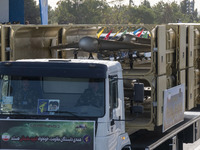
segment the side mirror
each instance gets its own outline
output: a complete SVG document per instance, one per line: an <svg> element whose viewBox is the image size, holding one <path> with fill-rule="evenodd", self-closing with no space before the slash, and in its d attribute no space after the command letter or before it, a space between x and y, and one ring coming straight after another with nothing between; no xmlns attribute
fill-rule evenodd
<svg viewBox="0 0 200 150"><path fill-rule="evenodd" d="M139 103L143 103L144 99L144 84L142 83L135 83L134 86L133 98L134 102Z"/></svg>
<svg viewBox="0 0 200 150"><path fill-rule="evenodd" d="M143 113L144 109L145 108L141 105L137 105L139 104L137 103L143 103L144 101L144 84L142 83L136 83L134 84L133 101L136 103L138 104L133 106L131 108L131 112L134 113Z"/></svg>

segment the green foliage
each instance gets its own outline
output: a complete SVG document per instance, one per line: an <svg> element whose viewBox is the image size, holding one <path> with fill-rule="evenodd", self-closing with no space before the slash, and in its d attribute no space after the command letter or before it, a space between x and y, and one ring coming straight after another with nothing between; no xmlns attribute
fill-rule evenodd
<svg viewBox="0 0 200 150"><path fill-rule="evenodd" d="M102 23L101 20L101 18L103 18L106 11L106 9L108 6L104 3L100 1L92 0L88 0L86 1L82 4L80 4L77 8L77 12L76 10L77 16L76 14L77 18L77 19L75 23L82 23L80 24L89 23Z"/></svg>
<svg viewBox="0 0 200 150"><path fill-rule="evenodd" d="M200 18L198 16L197 10L195 10L193 14L187 14L186 9L186 0L183 0L179 5L175 2L170 3L166 3L162 1L158 2L155 6L151 6L149 0L144 0L139 6L131 5L127 6L123 5L119 5L111 6L103 0L81 0L83 1L75 0L61 0L57 3L57 7L54 11L50 6L49 9L49 23L51 24L55 23L62 24L67 24L71 23L76 24L126 24L130 23L135 24L141 23L148 24L158 24L182 22L200 22ZM25 17L31 23L40 23L39 10L39 6L36 6L34 0L25 0L26 5L25 8L25 13L30 14ZM34 11L36 13L30 13Z"/></svg>
<svg viewBox="0 0 200 150"><path fill-rule="evenodd" d="M183 0L180 4L181 8L181 12L184 14L187 14L186 7L186 1L188 0Z"/></svg>
<svg viewBox="0 0 200 150"><path fill-rule="evenodd" d="M48 23L51 24L55 23L57 18L56 17L54 14L55 14L55 12L50 5L48 8Z"/></svg>
<svg viewBox="0 0 200 150"><path fill-rule="evenodd" d="M138 18L136 23L141 23L150 24L154 23L154 19L155 15L152 9L145 6L146 5L142 5L140 6L136 9L136 13L135 18ZM133 21L132 23L134 23Z"/></svg>
<svg viewBox="0 0 200 150"><path fill-rule="evenodd" d="M145 0L140 4L146 6L147 8L151 8L150 2L147 0Z"/></svg>
<svg viewBox="0 0 200 150"><path fill-rule="evenodd" d="M29 21L30 24L39 24L41 23L40 16L40 9L38 5L35 4L37 3L33 0L24 0L24 7L25 21Z"/></svg>
<svg viewBox="0 0 200 150"><path fill-rule="evenodd" d="M76 12L75 13L76 9L74 7L72 2L70 1L61 1L58 6L58 7L55 11L55 13L57 17L57 21L59 24L63 24L74 23L76 18L74 17L76 16L74 16Z"/></svg>

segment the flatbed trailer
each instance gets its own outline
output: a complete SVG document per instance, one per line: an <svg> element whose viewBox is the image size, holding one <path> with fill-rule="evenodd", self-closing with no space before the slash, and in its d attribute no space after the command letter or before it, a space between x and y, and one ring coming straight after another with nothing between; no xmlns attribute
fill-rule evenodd
<svg viewBox="0 0 200 150"><path fill-rule="evenodd" d="M159 150L163 149L176 150L182 150L183 148L183 143L193 143L199 139L200 137L200 111L196 109L190 111L186 111L184 114L184 121L178 124L164 133L160 132L159 129L155 131L153 131L141 130L131 136L131 141L133 146L133 150Z"/></svg>

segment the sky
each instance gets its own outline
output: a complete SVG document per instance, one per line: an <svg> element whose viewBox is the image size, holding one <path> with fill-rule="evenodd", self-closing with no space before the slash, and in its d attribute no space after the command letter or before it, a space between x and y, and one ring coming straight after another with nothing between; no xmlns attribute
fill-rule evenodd
<svg viewBox="0 0 200 150"><path fill-rule="evenodd" d="M48 0L48 3L53 9L58 6L55 4L60 0ZM176 1L179 5L182 0L162 0L164 2L169 2L170 3ZM159 2L160 1L162 1L160 0L149 0L149 1L152 6ZM136 5L140 5L143 0L133 0L134 4ZM195 0L195 8L199 8L198 6L200 6L200 0ZM129 2L129 0L123 0L123 3L121 4L128 4ZM109 2L110 1L114 1L112 0L106 0ZM38 0L34 0L37 1L38 4L39 0ZM197 10L200 11L199 9ZM193 0L189 0L191 1Z"/></svg>
<svg viewBox="0 0 200 150"><path fill-rule="evenodd" d="M60 1L58 0L48 0L49 5L53 8L54 8L58 5L56 5L57 1ZM160 1L162 1L160 0L149 0L150 4L153 6L154 5ZM164 2L174 2L175 1L179 4L182 0L162 0ZM143 3L143 0L133 0L134 4L137 5L141 4L142 1ZM200 6L200 0L195 0L195 8L199 8L197 7ZM123 5L124 3L128 4L129 0L123 0ZM112 0L108 0L108 2L110 1L114 1Z"/></svg>
<svg viewBox="0 0 200 150"><path fill-rule="evenodd" d="M60 0L48 0L48 4L53 8L54 8L58 5L55 4Z"/></svg>

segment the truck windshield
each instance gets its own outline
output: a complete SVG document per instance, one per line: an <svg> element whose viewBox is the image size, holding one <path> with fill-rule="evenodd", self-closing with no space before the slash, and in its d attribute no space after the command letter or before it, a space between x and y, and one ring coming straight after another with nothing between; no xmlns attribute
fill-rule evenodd
<svg viewBox="0 0 200 150"><path fill-rule="evenodd" d="M75 78L53 77L31 77L15 76L1 75L1 99L0 103L2 115L24 115L31 116L35 115L40 116L46 115L51 116L57 116L64 117L68 116L89 117L102 117L104 114L104 79L84 78Z"/></svg>

